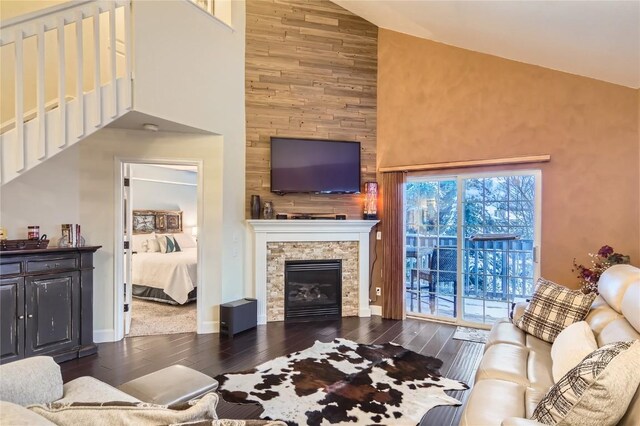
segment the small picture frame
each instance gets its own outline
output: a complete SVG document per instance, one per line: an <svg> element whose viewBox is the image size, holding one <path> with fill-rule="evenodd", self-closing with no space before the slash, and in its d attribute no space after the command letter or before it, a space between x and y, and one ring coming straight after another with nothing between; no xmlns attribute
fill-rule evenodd
<svg viewBox="0 0 640 426"><path fill-rule="evenodd" d="M141 234L148 233L152 233L156 228L156 215L151 212L141 212L140 214L136 214L136 212L134 212L132 223L133 229L133 233L137 233Z"/></svg>
<svg viewBox="0 0 640 426"><path fill-rule="evenodd" d="M181 232L182 231L182 227L181 212L178 214L167 213L166 218L166 227L167 231L177 232Z"/></svg>
<svg viewBox="0 0 640 426"><path fill-rule="evenodd" d="M159 213L156 217L156 229L160 231L165 231L166 229L166 215L160 214Z"/></svg>

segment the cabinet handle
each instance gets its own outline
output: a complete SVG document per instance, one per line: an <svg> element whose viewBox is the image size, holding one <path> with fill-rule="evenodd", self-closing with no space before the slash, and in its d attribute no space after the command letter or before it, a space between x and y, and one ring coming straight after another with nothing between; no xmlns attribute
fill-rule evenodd
<svg viewBox="0 0 640 426"><path fill-rule="evenodd" d="M19 317L18 315L18 319L21 319L19 320L24 319L24 315L20 315Z"/></svg>
<svg viewBox="0 0 640 426"><path fill-rule="evenodd" d="M56 268L60 266L60 264L59 263L55 263L55 265L54 265Z"/></svg>
<svg viewBox="0 0 640 426"><path fill-rule="evenodd" d="M33 318L33 315L32 314L28 314L27 317L28 318Z"/></svg>

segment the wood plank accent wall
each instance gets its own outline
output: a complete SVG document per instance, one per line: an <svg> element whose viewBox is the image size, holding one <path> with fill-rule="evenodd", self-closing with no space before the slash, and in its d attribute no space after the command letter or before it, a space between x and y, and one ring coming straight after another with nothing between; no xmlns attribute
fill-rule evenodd
<svg viewBox="0 0 640 426"><path fill-rule="evenodd" d="M376 108L377 86L377 27L327 0L248 0L246 30L246 107L247 137L246 162L246 216L250 217L250 194L260 195L262 201L273 201L277 213L314 213L347 214L349 218L356 219L362 216L362 199L360 195L327 195L293 194L279 196L270 192L270 136L357 141L361 142L362 182L376 180Z"/></svg>

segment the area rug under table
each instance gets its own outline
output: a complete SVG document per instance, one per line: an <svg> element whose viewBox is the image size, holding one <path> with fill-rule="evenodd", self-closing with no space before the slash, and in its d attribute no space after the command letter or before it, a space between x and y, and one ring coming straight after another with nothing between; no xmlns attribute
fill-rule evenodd
<svg viewBox="0 0 640 426"><path fill-rule="evenodd" d="M341 423L356 425L382 424L405 425L416 425L428 410L439 405L460 405L459 401L445 394L444 390L463 390L469 387L464 383L442 377L438 371L443 362L436 358L422 355L391 343L376 345L366 345L343 339L336 339L328 343L316 342L311 348L274 359L248 371L221 375L216 378L220 385L218 391L226 401L234 403L258 403L265 409L261 415L263 419L283 420L291 425L325 425Z"/></svg>

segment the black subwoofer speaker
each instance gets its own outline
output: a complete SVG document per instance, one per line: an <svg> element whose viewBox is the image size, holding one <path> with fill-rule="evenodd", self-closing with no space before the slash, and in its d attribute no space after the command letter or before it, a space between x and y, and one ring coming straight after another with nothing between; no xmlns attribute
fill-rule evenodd
<svg viewBox="0 0 640 426"><path fill-rule="evenodd" d="M246 298L220 305L220 335L226 334L229 338L240 332L253 328L257 326L257 299Z"/></svg>

